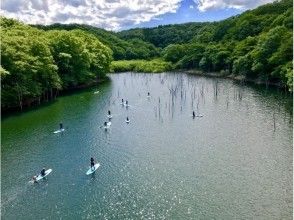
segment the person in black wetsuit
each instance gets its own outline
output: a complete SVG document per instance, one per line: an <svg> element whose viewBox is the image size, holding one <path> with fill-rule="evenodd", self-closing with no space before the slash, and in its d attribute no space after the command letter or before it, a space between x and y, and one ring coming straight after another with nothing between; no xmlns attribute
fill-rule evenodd
<svg viewBox="0 0 294 220"><path fill-rule="evenodd" d="M195 112L193 110L193 118L195 118Z"/></svg>
<svg viewBox="0 0 294 220"><path fill-rule="evenodd" d="M107 122L104 122L104 126L106 127L107 126Z"/></svg>
<svg viewBox="0 0 294 220"><path fill-rule="evenodd" d="M58 124L60 125L60 130L64 129L63 128L63 123Z"/></svg>
<svg viewBox="0 0 294 220"><path fill-rule="evenodd" d="M149 91L147 96L151 96L150 95Z"/></svg>
<svg viewBox="0 0 294 220"><path fill-rule="evenodd" d="M45 176L45 169L44 167L41 171L41 176Z"/></svg>
<svg viewBox="0 0 294 220"><path fill-rule="evenodd" d="M109 109L108 111L108 115L110 116L111 115L111 111Z"/></svg>
<svg viewBox="0 0 294 220"><path fill-rule="evenodd" d="M126 105L128 108L128 101L126 99Z"/></svg>
<svg viewBox="0 0 294 220"><path fill-rule="evenodd" d="M95 164L94 162L94 158L92 156L91 159L91 169L93 169Z"/></svg>
<svg viewBox="0 0 294 220"><path fill-rule="evenodd" d="M124 104L124 101L123 98L121 103Z"/></svg>

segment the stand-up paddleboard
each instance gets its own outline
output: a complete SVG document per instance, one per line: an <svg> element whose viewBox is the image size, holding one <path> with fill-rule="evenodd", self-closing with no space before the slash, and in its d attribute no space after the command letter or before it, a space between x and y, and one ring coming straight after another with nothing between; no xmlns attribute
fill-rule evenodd
<svg viewBox="0 0 294 220"><path fill-rule="evenodd" d="M107 122L107 125L102 127L106 128L104 129L106 129L110 128L111 124L111 122Z"/></svg>
<svg viewBox="0 0 294 220"><path fill-rule="evenodd" d="M45 171L45 175L43 176L40 174L37 176L35 180L34 180L29 181L33 183L34 182L38 182L39 181L50 174L52 171L52 169L49 169Z"/></svg>
<svg viewBox="0 0 294 220"><path fill-rule="evenodd" d="M129 123L131 121L129 120L125 120L126 123Z"/></svg>
<svg viewBox="0 0 294 220"><path fill-rule="evenodd" d="M66 131L65 130L64 128L57 130L52 133L56 134L62 132Z"/></svg>
<svg viewBox="0 0 294 220"><path fill-rule="evenodd" d="M98 94L99 92L100 91L95 91L94 94Z"/></svg>
<svg viewBox="0 0 294 220"><path fill-rule="evenodd" d="M200 115L195 115L195 117L203 117L203 115L199 114ZM190 116L193 117L193 115Z"/></svg>
<svg viewBox="0 0 294 220"><path fill-rule="evenodd" d="M86 173L86 175L89 175L93 173L99 168L100 164L98 163L97 162L94 166L94 167L91 168L91 166L89 169Z"/></svg>
<svg viewBox="0 0 294 220"><path fill-rule="evenodd" d="M111 115L107 115L107 116L110 120L113 116Z"/></svg>

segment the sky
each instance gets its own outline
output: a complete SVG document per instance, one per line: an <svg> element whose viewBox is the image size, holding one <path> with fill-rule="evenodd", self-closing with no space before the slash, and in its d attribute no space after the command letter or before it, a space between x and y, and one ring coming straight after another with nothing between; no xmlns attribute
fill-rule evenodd
<svg viewBox="0 0 294 220"><path fill-rule="evenodd" d="M1 0L1 7L0 12L2 16L16 19L29 24L39 24L48 25L54 23L61 23L66 24L73 23L86 24L110 30L116 31L138 27L152 27L167 24L184 23L194 21L202 22L203 21L215 21L222 20L231 16L241 13L246 10L255 8L259 6L274 1L272 0Z"/></svg>

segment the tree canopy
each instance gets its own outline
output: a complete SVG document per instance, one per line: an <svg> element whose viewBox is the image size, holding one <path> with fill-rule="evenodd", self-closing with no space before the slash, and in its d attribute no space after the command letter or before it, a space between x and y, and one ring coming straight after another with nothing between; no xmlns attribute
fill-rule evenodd
<svg viewBox="0 0 294 220"><path fill-rule="evenodd" d="M1 44L2 48L1 53L1 108L5 109L17 107L22 108L23 106L30 105L35 102L39 102L53 98L59 90L66 89L91 82L103 77L109 71L109 67L112 59L112 51L104 45L94 36L88 33L81 31L50 31L46 32L10 19L1 18Z"/></svg>

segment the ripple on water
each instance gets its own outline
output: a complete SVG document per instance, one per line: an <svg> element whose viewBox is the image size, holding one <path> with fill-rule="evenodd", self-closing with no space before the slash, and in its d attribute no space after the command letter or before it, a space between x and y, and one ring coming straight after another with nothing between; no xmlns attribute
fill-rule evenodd
<svg viewBox="0 0 294 220"><path fill-rule="evenodd" d="M109 75L113 82L99 86L99 95L93 94L93 90L62 97L51 105L7 119L2 122L2 205L2 217L8 219L178 219L291 219L292 215L292 126L285 96L275 94L278 98L269 94L274 92L264 93L255 88L237 85L228 80L206 78L175 74L130 74ZM39 172L43 166L54 169L47 180L32 186L26 184L31 176ZM94 157L101 165L94 175L86 176L86 172L90 164L89 157ZM106 131L100 127L107 119L107 110L112 111L111 128ZM66 127L66 132L56 135L52 133L61 120ZM120 105L122 97L132 105L128 109ZM191 115L193 110L205 117L193 119ZM273 114L276 110L275 127L273 131ZM128 116L132 122L126 124L124 119ZM147 99L147 92L151 92L151 97Z"/></svg>

